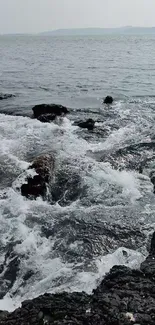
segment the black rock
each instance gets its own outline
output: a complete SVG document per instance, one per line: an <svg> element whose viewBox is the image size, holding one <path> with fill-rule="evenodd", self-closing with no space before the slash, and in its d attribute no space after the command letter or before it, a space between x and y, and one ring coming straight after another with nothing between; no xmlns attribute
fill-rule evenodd
<svg viewBox="0 0 155 325"><path fill-rule="evenodd" d="M104 103L107 104L112 104L113 102L113 97L109 96L108 96L104 99Z"/></svg>
<svg viewBox="0 0 155 325"><path fill-rule="evenodd" d="M95 121L93 119L89 119L83 122L81 121L79 122L77 122L74 124L82 128L87 128L89 130L93 130L94 129Z"/></svg>
<svg viewBox="0 0 155 325"><path fill-rule="evenodd" d="M152 236L151 243L150 251L150 255L153 255L155 258L155 231Z"/></svg>
<svg viewBox="0 0 155 325"><path fill-rule="evenodd" d="M155 232L154 232L152 237L151 242L150 252L148 256L145 261L141 264L141 267L140 267L143 272L149 277L154 278L155 276Z"/></svg>
<svg viewBox="0 0 155 325"><path fill-rule="evenodd" d="M44 123L49 123L55 119L56 118L56 114L43 114L39 116L38 119L40 121Z"/></svg>
<svg viewBox="0 0 155 325"><path fill-rule="evenodd" d="M152 258L152 265L147 258L141 265L141 270L131 270L130 268L123 266L114 266L99 285L93 292L91 296L83 292L79 293L75 292L73 293L45 294L37 298L23 302L22 307L16 310L12 313L0 313L0 325L10 325L14 324L19 325L41 325L45 324L52 325L127 325L135 324L146 325L155 325L155 276L151 271L155 265L154 253L155 251L155 234L154 232L151 243L150 253L148 258ZM143 268L144 263L147 267Z"/></svg>
<svg viewBox="0 0 155 325"><path fill-rule="evenodd" d="M37 198L37 197L41 196L45 196L46 192L46 184L43 182L39 182L38 180L38 184L36 184L36 180L34 179L35 177L33 178L28 178L28 183L23 184L21 187L21 192L22 196L24 196L28 198L30 196Z"/></svg>
<svg viewBox="0 0 155 325"><path fill-rule="evenodd" d="M34 115L35 118L38 118L43 115L46 115L46 116L47 117L42 118L44 117L40 118L45 120L43 121L44 123L46 118L49 122L49 117L51 121L52 119L53 121L54 117L63 115L69 113L68 109L64 106L55 104L41 104L37 105L32 108ZM47 114L49 115L47 116L46 113Z"/></svg>
<svg viewBox="0 0 155 325"><path fill-rule="evenodd" d="M44 197L46 194L47 184L50 180L51 179L54 167L54 160L52 156L50 155L44 155L36 158L30 166L31 167L28 168L35 169L37 175L30 177L27 178L27 183L23 184L21 187L21 194L26 197L28 198L29 197L36 198L40 196Z"/></svg>

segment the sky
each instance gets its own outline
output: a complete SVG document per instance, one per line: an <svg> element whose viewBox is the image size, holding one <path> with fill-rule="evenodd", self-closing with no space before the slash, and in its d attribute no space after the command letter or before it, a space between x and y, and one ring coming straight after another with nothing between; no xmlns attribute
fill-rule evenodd
<svg viewBox="0 0 155 325"><path fill-rule="evenodd" d="M66 28L109 27L116 27L132 25L133 26L155 26L155 0L0 0L0 34L7 33L36 33L50 30Z"/></svg>

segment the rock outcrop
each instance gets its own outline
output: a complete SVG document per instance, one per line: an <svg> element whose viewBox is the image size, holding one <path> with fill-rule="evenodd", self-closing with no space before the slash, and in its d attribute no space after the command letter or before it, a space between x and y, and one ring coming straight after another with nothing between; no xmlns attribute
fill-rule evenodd
<svg viewBox="0 0 155 325"><path fill-rule="evenodd" d="M152 237L150 253L148 257L141 265L141 270L131 270L130 268L123 266L114 266L106 276L96 290L94 290L92 295L88 295L84 292L80 293L71 293L45 294L35 299L26 301L22 303L22 307L12 313L2 312L0 314L0 325L22 325L41 325L45 324L52 325L64 325L62 324L71 325L127 325L131 324L140 325L155 325L155 232Z"/></svg>
<svg viewBox="0 0 155 325"><path fill-rule="evenodd" d="M108 96L104 99L104 103L107 104L112 104L113 102L113 97L109 96Z"/></svg>
<svg viewBox="0 0 155 325"><path fill-rule="evenodd" d="M95 121L94 120L90 118L91 119L89 119L85 121L83 121L75 122L75 125L79 126L81 128L85 128L89 130L93 130L94 129Z"/></svg>
<svg viewBox="0 0 155 325"><path fill-rule="evenodd" d="M36 158L30 166L29 168L35 170L36 174L36 175L27 178L27 183L23 184L21 187L21 194L26 197L29 197L36 198L39 196L45 197L46 193L47 185L49 182L53 174L54 166L54 159L51 155L47 154L46 155L40 156Z"/></svg>
<svg viewBox="0 0 155 325"><path fill-rule="evenodd" d="M39 119L42 122L49 122L53 121L56 117L57 116L61 116L66 114L70 112L68 110L65 106L54 104L40 104L38 105L37 105L32 108L34 117L35 118Z"/></svg>
<svg viewBox="0 0 155 325"><path fill-rule="evenodd" d="M49 123L53 121L54 119L55 121L56 115L54 114L43 114L39 116L38 119L39 121L45 123Z"/></svg>

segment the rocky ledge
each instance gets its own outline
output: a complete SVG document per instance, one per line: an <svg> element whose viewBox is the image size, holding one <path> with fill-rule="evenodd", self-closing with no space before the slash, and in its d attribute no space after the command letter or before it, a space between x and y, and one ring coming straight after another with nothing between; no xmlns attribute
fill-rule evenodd
<svg viewBox="0 0 155 325"><path fill-rule="evenodd" d="M151 246L149 255L141 265L140 270L132 270L124 266L114 266L101 283L96 290L93 291L92 295L88 295L84 292L80 293L71 293L45 294L35 299L23 302L22 307L16 310L12 313L4 312L0 312L0 325L32 325L54 324L81 325L127 325L131 324L140 325L155 325L155 234L154 232L151 242Z"/></svg>

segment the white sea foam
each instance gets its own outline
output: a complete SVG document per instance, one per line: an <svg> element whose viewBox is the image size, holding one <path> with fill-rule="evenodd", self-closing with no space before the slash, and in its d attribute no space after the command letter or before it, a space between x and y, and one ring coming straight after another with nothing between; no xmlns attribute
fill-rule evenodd
<svg viewBox="0 0 155 325"><path fill-rule="evenodd" d="M22 297L22 300L35 297L46 292L52 293L66 291L70 292L74 291L79 292L84 291L91 295L93 289L95 289L97 285L103 278L106 273L115 265L123 265L134 268L138 268L145 257L141 253L131 250L122 247L122 248L117 249L114 253L99 257L95 262L97 269L95 272L79 272L75 274L72 264L64 264L57 258L52 260L48 259L45 264L42 254L44 253L45 255L48 250L48 243L44 247L40 247L37 256L38 264L40 271L43 275L42 280L36 277L36 281L28 285L26 289L21 289L20 293ZM17 296L12 299L8 293L0 302L0 309L12 311L16 308L20 306L21 299L20 296ZM20 284L18 280L14 286L14 290L18 289ZM61 279L59 282L59 279L66 278L66 283L61 285ZM57 281L57 288L52 288L53 281ZM28 241L34 243L34 238L30 239L29 237ZM34 260L31 261L31 267L34 263ZM126 254L123 253L125 250ZM50 288L51 283L51 290Z"/></svg>
<svg viewBox="0 0 155 325"><path fill-rule="evenodd" d="M124 248L127 252L127 257L122 254L123 247L110 254L96 258L92 262L95 266L95 270L89 271L84 270L82 264L65 262L58 255L54 256L55 238L43 236L41 232L42 226L49 224L51 227L62 218L67 216L69 219L73 212L77 217L91 214L96 217L97 209L101 211L106 205L105 193L108 198L108 205L113 194L118 195L123 202L124 198L128 200L131 206L143 195L142 190L142 185L138 175L134 172L114 170L110 164L97 161L88 155L88 151L107 150L113 148L116 144L124 143L126 138L131 139L135 131L134 126L125 128L115 131L109 136L107 140L100 143L92 143L79 137L77 133L77 127L73 125L68 118L64 118L57 123L46 124L24 117L7 116L0 114L0 135L1 139L0 158L6 173L15 172L15 179L13 179L12 186L0 190L0 201L1 241L4 246L13 241L19 241L15 248L15 252L21 257L20 271L12 289L0 302L0 309L12 310L20 305L21 301L34 297L45 292L53 292L65 290L72 291L74 290L79 291L84 290L90 293L104 275L114 265L122 264L133 267L137 267L143 259L143 255L138 252ZM82 206L80 199L65 207L61 207L58 203L53 206L39 198L32 201L21 196L20 191L20 186L29 174L35 175L33 170L26 170L34 156L45 152L54 153L58 165L65 160L69 161L71 168L77 171L82 178L84 184L87 188L88 200L100 195L100 200L98 206L94 205ZM35 277L33 277L23 287L23 277L29 269L35 273ZM69 248L74 251L78 250L79 242L72 241ZM4 258L4 254L2 254L0 261L3 262ZM14 292L17 292L15 296L11 298ZM113 192L116 186L117 192Z"/></svg>

